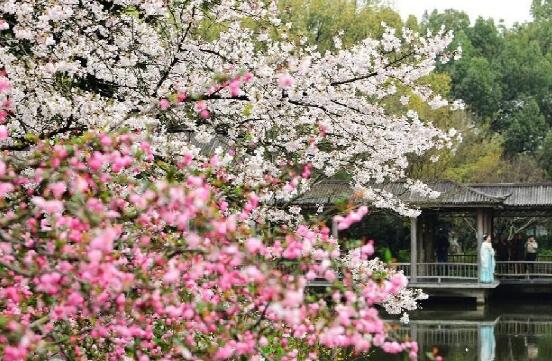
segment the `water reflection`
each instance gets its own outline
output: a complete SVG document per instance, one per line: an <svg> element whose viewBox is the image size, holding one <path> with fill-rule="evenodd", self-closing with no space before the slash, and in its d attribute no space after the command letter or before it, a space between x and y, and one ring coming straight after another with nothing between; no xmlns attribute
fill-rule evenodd
<svg viewBox="0 0 552 361"><path fill-rule="evenodd" d="M505 306L492 306L485 310L472 311L468 312L447 310L443 311L421 311L414 315L409 325L395 326L394 332L401 337L410 337L417 340L421 349L420 360L430 360L429 354L442 356L446 361L552 361L552 306L543 305L536 305L526 304L522 306L517 305ZM391 357L377 353L360 359L367 361L387 361L404 360L404 356Z"/></svg>
<svg viewBox="0 0 552 361"><path fill-rule="evenodd" d="M494 325L483 325L483 324L479 326L480 350L480 361L495 361L495 353L496 341L494 331Z"/></svg>

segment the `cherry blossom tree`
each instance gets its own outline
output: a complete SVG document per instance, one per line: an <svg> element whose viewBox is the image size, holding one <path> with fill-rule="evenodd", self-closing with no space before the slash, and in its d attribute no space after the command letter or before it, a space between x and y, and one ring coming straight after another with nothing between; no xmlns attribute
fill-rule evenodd
<svg viewBox="0 0 552 361"><path fill-rule="evenodd" d="M421 154L431 149L450 146L455 132L445 133L419 119L416 113L389 114L381 104L400 87L407 87L434 107L447 106L447 102L418 83L440 62L447 62L452 54L444 54L452 35L443 33L423 37L407 29L399 32L389 28L381 40L367 39L349 50L340 50L340 38L335 38L336 51L320 54L314 46L303 45L307 39L290 38L292 24L281 24L275 4L268 1L154 0L75 1L7 0L0 5L0 63L13 83L14 114L7 122L14 141L2 145L3 149L27 149L30 134L45 140L60 134L81 133L92 128L115 129L126 127L151 130L156 134L153 144L155 153L169 158L216 144L220 153L231 152L235 163L228 181L236 185L259 183L268 174L278 178L283 163L310 164L313 175L293 191L260 195L264 204L288 203L315 183L340 171L350 175L352 184L367 201L379 207L389 207L409 216L415 212L378 188L376 184L404 179L408 154ZM417 192L433 195L422 183L406 178L407 186ZM274 211L271 217L286 218L286 212Z"/></svg>

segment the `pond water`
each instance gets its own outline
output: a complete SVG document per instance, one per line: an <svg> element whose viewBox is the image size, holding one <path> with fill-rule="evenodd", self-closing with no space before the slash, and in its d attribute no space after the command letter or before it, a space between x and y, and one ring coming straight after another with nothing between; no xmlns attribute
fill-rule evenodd
<svg viewBox="0 0 552 361"><path fill-rule="evenodd" d="M450 305L429 305L411 315L410 325L397 325L396 334L403 337L408 335L417 340L421 349L420 361L432 360L425 354L430 353L440 355L447 361L552 361L552 300L546 300L539 297L527 300L494 301L484 308L467 310L463 308ZM400 361L407 360L404 355L395 357L373 352L371 355L355 359L355 361Z"/></svg>

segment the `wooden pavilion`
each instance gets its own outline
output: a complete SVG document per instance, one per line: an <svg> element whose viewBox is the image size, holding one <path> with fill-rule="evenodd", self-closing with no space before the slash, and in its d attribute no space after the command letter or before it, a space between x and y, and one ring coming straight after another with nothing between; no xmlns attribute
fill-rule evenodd
<svg viewBox="0 0 552 361"><path fill-rule="evenodd" d="M461 184L453 182L435 182L429 184L430 188L440 193L438 197L433 199L411 192L401 183L392 183L376 186L380 194L399 198L410 206L421 210L420 216L410 219L410 236L411 256L410 263L397 264L410 278L411 286L424 288L431 294L458 295L474 297L482 303L487 294L501 283L505 284L526 283L552 285L552 262L497 262L497 282L490 284L479 283L479 257L473 257L471 262L452 262L438 263L433 260L435 229L435 217L441 214L456 215L469 215L475 217L476 225L477 255L484 234L494 234L494 217L552 217L552 183L530 184ZM319 183L299 199L298 203L304 206L323 204L332 204L339 200L350 198L353 192L348 182L331 180ZM337 230L334 226L333 234L337 237Z"/></svg>

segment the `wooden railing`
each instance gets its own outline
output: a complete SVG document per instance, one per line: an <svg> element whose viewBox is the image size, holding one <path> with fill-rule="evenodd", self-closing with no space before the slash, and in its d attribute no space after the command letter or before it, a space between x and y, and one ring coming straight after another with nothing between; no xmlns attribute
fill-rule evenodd
<svg viewBox="0 0 552 361"><path fill-rule="evenodd" d="M447 259L447 263L477 263L477 256L474 254L449 254ZM552 262L552 255L538 255L537 258L536 262Z"/></svg>
<svg viewBox="0 0 552 361"><path fill-rule="evenodd" d="M435 324L418 324L418 321L413 320L407 325L402 324L392 321L388 323L399 327L393 329L393 333L400 339L404 339L408 337L413 338L421 345L425 346L436 345L457 345L472 346L478 344L479 332L478 324L469 325L465 325L454 323L451 324L444 320L435 322Z"/></svg>
<svg viewBox="0 0 552 361"><path fill-rule="evenodd" d="M432 328L426 327L419 327L417 331L417 342L423 345L458 345L473 346L478 344L478 329L475 327L466 328L452 327L436 327Z"/></svg>
<svg viewBox="0 0 552 361"><path fill-rule="evenodd" d="M469 281L478 281L478 265L475 263L417 263L416 274L418 281L427 282L432 282ZM508 262L496 262L495 275L498 280L543 280L552 282L552 262L546 262L538 261L534 262L520 261L510 261ZM393 265L397 270L402 270L407 277L411 277L411 265L408 263L398 263Z"/></svg>
<svg viewBox="0 0 552 361"><path fill-rule="evenodd" d="M552 262L539 262L510 261L508 262L497 262L496 264L495 275L500 279L538 279L549 278L552 282Z"/></svg>
<svg viewBox="0 0 552 361"><path fill-rule="evenodd" d="M394 263L396 264L392 264L392 267L399 271L402 271L405 276L410 277L411 273L410 271L411 269L411 265L408 263Z"/></svg>
<svg viewBox="0 0 552 361"><path fill-rule="evenodd" d="M401 324L395 321L387 321L389 324L396 325L392 332L401 339L408 337L415 337L416 341L422 346L443 345L477 345L480 337L479 330L480 326L485 325L485 322L480 323L475 321L473 325L464 325L455 321L443 320L434 320L421 324L417 320L413 320L407 325ZM493 325L495 335L523 337L524 336L547 336L552 334L552 322L548 321L529 320L525 321L521 320L500 320Z"/></svg>
<svg viewBox="0 0 552 361"><path fill-rule="evenodd" d="M418 263L416 270L417 279L420 281L445 282L455 280L477 280L478 276L477 268L477 264L473 263ZM411 265L406 263L400 263L395 265L396 269L402 270L405 275L409 277L411 274Z"/></svg>
<svg viewBox="0 0 552 361"><path fill-rule="evenodd" d="M501 320L497 325L496 329L496 333L502 335L534 336L548 335L552 335L552 322L548 321L541 322L537 320L525 321L521 321L507 320L503 321Z"/></svg>

